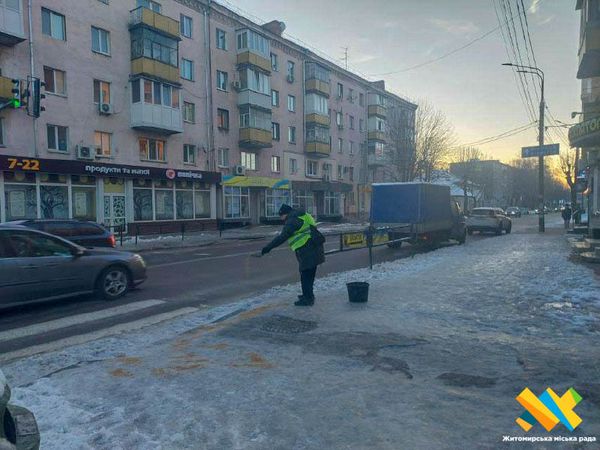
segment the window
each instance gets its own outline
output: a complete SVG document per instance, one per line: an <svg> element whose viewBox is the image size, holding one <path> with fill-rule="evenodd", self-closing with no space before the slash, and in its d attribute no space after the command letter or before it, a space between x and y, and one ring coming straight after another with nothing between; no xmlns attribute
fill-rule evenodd
<svg viewBox="0 0 600 450"><path fill-rule="evenodd" d="M144 103L159 105L161 105L175 109L179 109L180 101L180 90L170 85L160 83L160 82L148 80L143 80L143 99ZM134 80L132 83L132 102L136 104L136 100L139 101L139 95L135 92L139 93L138 80Z"/></svg>
<svg viewBox="0 0 600 450"><path fill-rule="evenodd" d="M353 141L349 141L349 154L352 155L354 154L354 143Z"/></svg>
<svg viewBox="0 0 600 450"><path fill-rule="evenodd" d="M318 142L326 144L330 144L330 140L329 129L328 127L322 126L315 124L308 124L306 130L306 140L309 142Z"/></svg>
<svg viewBox="0 0 600 450"><path fill-rule="evenodd" d="M296 97L292 95L288 95L287 100L288 107L288 111L293 112L295 112L296 108Z"/></svg>
<svg viewBox="0 0 600 450"><path fill-rule="evenodd" d="M67 152L67 148L68 128L66 127L48 124L47 127L47 134L48 150L54 150L63 152Z"/></svg>
<svg viewBox="0 0 600 450"><path fill-rule="evenodd" d="M218 166L222 168L228 168L229 166L229 149L227 148L219 148L218 151Z"/></svg>
<svg viewBox="0 0 600 450"><path fill-rule="evenodd" d="M137 0L136 4L138 8L139 7L143 6L155 12L160 13L161 13L161 6L159 3L152 0Z"/></svg>
<svg viewBox="0 0 600 450"><path fill-rule="evenodd" d="M350 88L349 87L348 98L348 99L350 103L354 103L354 90Z"/></svg>
<svg viewBox="0 0 600 450"><path fill-rule="evenodd" d="M59 40L66 40L66 35L65 16L45 8L42 8L42 32L46 35Z"/></svg>
<svg viewBox="0 0 600 450"><path fill-rule="evenodd" d="M324 214L331 216L341 215L341 193L329 192L325 192L324 199Z"/></svg>
<svg viewBox="0 0 600 450"><path fill-rule="evenodd" d="M291 143L296 143L296 127L292 126L289 126L288 129L288 142Z"/></svg>
<svg viewBox="0 0 600 450"><path fill-rule="evenodd" d="M338 138L338 153L343 153L343 140L342 138Z"/></svg>
<svg viewBox="0 0 600 450"><path fill-rule="evenodd" d="M278 123L272 122L272 139L275 140L279 141L280 139L280 124Z"/></svg>
<svg viewBox="0 0 600 450"><path fill-rule="evenodd" d="M62 95L66 95L66 73L63 71L44 66L44 75L45 91L51 93Z"/></svg>
<svg viewBox="0 0 600 450"><path fill-rule="evenodd" d="M348 167L348 173L349 179L350 181L354 181L354 167Z"/></svg>
<svg viewBox="0 0 600 450"><path fill-rule="evenodd" d="M249 209L250 199L249 188L244 188L229 186L225 186L224 189L225 211L225 218L250 218L250 213Z"/></svg>
<svg viewBox="0 0 600 450"><path fill-rule="evenodd" d="M339 112L336 112L336 123L338 127L339 128L343 127L343 116L341 111L337 111Z"/></svg>
<svg viewBox="0 0 600 450"><path fill-rule="evenodd" d="M194 79L194 65L193 61L182 58L181 67L181 77L187 80L193 81Z"/></svg>
<svg viewBox="0 0 600 450"><path fill-rule="evenodd" d="M306 80L314 79L322 81L329 84L330 80L330 73L328 69L316 63L312 62L308 62L306 65Z"/></svg>
<svg viewBox="0 0 600 450"><path fill-rule="evenodd" d="M343 179L343 166L338 164L337 167L337 177L340 181L341 180Z"/></svg>
<svg viewBox="0 0 600 450"><path fill-rule="evenodd" d="M110 55L110 33L106 30L91 26L92 42L92 51L97 53L101 53L106 55Z"/></svg>
<svg viewBox="0 0 600 450"><path fill-rule="evenodd" d="M323 163L323 175L325 180L328 182L331 176L331 171L332 165L329 163Z"/></svg>
<svg viewBox="0 0 600 450"><path fill-rule="evenodd" d="M310 191L300 190L294 189L293 194L293 198L292 202L294 207L302 209L308 213L312 215L316 215L317 211L315 205L314 193Z"/></svg>
<svg viewBox="0 0 600 450"><path fill-rule="evenodd" d="M184 122L193 123L195 123L195 103L185 102L183 104L183 118Z"/></svg>
<svg viewBox="0 0 600 450"><path fill-rule="evenodd" d="M306 163L306 176L310 176L315 177L318 175L318 163L317 161L307 160Z"/></svg>
<svg viewBox="0 0 600 450"><path fill-rule="evenodd" d="M344 88L342 83L337 83L337 97L338 99L342 99L343 97L343 90Z"/></svg>
<svg viewBox="0 0 600 450"><path fill-rule="evenodd" d="M271 102L272 106L279 106L279 91L275 90L271 90Z"/></svg>
<svg viewBox="0 0 600 450"><path fill-rule="evenodd" d="M196 146L194 145L188 144L184 144L183 147L183 162L187 164L195 164L196 162Z"/></svg>
<svg viewBox="0 0 600 450"><path fill-rule="evenodd" d="M219 129L225 130L229 130L229 111L224 109L218 109L217 112L217 125Z"/></svg>
<svg viewBox="0 0 600 450"><path fill-rule="evenodd" d="M359 130L361 133L364 132L364 121L363 119L359 119Z"/></svg>
<svg viewBox="0 0 600 450"><path fill-rule="evenodd" d="M271 171L274 172L280 172L280 157L278 156L272 156L271 159Z"/></svg>
<svg viewBox="0 0 600 450"><path fill-rule="evenodd" d="M257 170L256 159L256 154L247 152L242 152L240 153L241 157L241 165L247 169L248 170Z"/></svg>
<svg viewBox="0 0 600 450"><path fill-rule="evenodd" d="M369 120L369 131L372 131L385 132L385 121L379 117L374 116L376 117L370 117Z"/></svg>
<svg viewBox="0 0 600 450"><path fill-rule="evenodd" d="M293 82L294 81L295 63L292 61L288 61L287 64L287 78L289 82Z"/></svg>
<svg viewBox="0 0 600 450"><path fill-rule="evenodd" d="M166 36L149 28L143 27L139 27L130 30L131 42L131 59L135 59L143 57L162 62L173 67L179 67L178 60L178 40Z"/></svg>
<svg viewBox="0 0 600 450"><path fill-rule="evenodd" d="M165 142L161 140L152 139L148 138L140 138L138 142L139 143L140 159L150 161L166 161L165 146Z"/></svg>
<svg viewBox="0 0 600 450"><path fill-rule="evenodd" d="M228 78L228 74L225 72L218 70L217 71L217 89L224 91L227 91Z"/></svg>
<svg viewBox="0 0 600 450"><path fill-rule="evenodd" d="M359 104L360 106L364 106L364 95L363 93L359 93Z"/></svg>
<svg viewBox="0 0 600 450"><path fill-rule="evenodd" d="M350 115L349 118L349 127L352 131L354 128L354 116Z"/></svg>
<svg viewBox="0 0 600 450"><path fill-rule="evenodd" d="M240 128L253 128L271 131L272 127L271 112L253 108L248 105L240 106L239 110Z"/></svg>
<svg viewBox="0 0 600 450"><path fill-rule="evenodd" d="M99 157L111 157L111 147L112 135L109 133L99 131L95 131L95 135L94 139L96 150L96 155Z"/></svg>
<svg viewBox="0 0 600 450"><path fill-rule="evenodd" d="M328 107L327 98L323 96L314 93L310 93L305 96L305 108L306 114L318 114L324 116L328 116Z"/></svg>
<svg viewBox="0 0 600 450"><path fill-rule="evenodd" d="M270 53L270 56L272 71L277 72L279 71L278 59L278 55L274 53Z"/></svg>
<svg viewBox="0 0 600 450"><path fill-rule="evenodd" d="M278 217L278 212L282 204L290 204L290 194L289 190L285 189L267 189L265 192L265 216L269 218L273 218Z"/></svg>
<svg viewBox="0 0 600 450"><path fill-rule="evenodd" d="M247 51L251 51L267 59L270 57L270 49L269 40L263 36L251 30L241 30L237 32L237 48L238 52Z"/></svg>
<svg viewBox="0 0 600 450"><path fill-rule="evenodd" d="M224 50L227 50L227 44L226 33L224 30L217 28L216 31L216 42L217 48Z"/></svg>
<svg viewBox="0 0 600 450"><path fill-rule="evenodd" d="M93 80L94 98L94 103L110 103L111 99L110 94L110 83L104 81L98 80ZM136 80L138 84L137 85L138 103L139 101L139 80Z"/></svg>
<svg viewBox="0 0 600 450"><path fill-rule="evenodd" d="M245 68L247 69L243 69L239 72L240 80L240 86L242 90L248 89L262 94L269 95L271 91L270 90L270 77L264 73L250 68Z"/></svg>
<svg viewBox="0 0 600 450"><path fill-rule="evenodd" d="M192 38L193 27L193 23L192 18L187 16L183 14L180 14L180 32L183 36L188 38Z"/></svg>
<svg viewBox="0 0 600 450"><path fill-rule="evenodd" d="M295 158L290 158L289 161L289 174L291 174L292 175L297 173L298 172L298 168L297 161Z"/></svg>

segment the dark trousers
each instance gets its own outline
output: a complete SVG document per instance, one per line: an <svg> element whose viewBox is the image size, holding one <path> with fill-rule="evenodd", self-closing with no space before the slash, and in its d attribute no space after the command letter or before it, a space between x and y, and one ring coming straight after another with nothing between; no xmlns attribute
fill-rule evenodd
<svg viewBox="0 0 600 450"><path fill-rule="evenodd" d="M310 269L304 270L300 272L301 276L301 280L302 292L303 297L307 299L313 299L314 297L313 287L317 269L316 267Z"/></svg>

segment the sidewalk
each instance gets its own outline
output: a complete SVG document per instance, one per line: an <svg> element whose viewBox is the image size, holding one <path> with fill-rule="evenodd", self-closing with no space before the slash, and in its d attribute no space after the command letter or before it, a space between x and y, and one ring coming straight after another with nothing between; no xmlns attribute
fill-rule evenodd
<svg viewBox="0 0 600 450"><path fill-rule="evenodd" d="M4 369L13 388L13 401L34 411L39 422L44 449L395 449L598 448L592 445L500 443L503 436L600 436L600 386L597 366L600 356L599 283L591 272L569 261L567 240L558 235L513 234L481 240L377 266L373 272L361 269L318 280L316 306L304 309L291 306L297 286L286 286L240 304L212 312L212 317L197 315L130 334L12 363ZM561 423L549 434L538 424L527 434L514 422L524 409L513 399L527 386L537 395L550 386L560 395L573 386L584 399L574 410L584 421L572 434ZM371 281L370 303L355 306L346 301L345 281ZM243 311L231 318L214 322L217 317Z"/></svg>
<svg viewBox="0 0 600 450"><path fill-rule="evenodd" d="M124 236L123 246L120 245L119 237L116 233L117 245L116 249L136 252L160 249L199 246L207 246L225 240L243 240L272 238L281 231L283 225L256 225L256 226L228 229L222 232L216 231L192 232L185 234L183 240L181 234L148 235L140 236L136 245L134 236ZM369 224L363 223L320 223L319 228L324 234L328 235L343 232L363 231Z"/></svg>

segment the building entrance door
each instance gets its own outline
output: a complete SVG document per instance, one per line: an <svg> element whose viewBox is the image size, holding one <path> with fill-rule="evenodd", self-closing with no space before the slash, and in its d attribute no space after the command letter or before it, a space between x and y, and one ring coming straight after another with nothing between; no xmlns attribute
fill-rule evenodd
<svg viewBox="0 0 600 450"><path fill-rule="evenodd" d="M115 231L115 227L123 226L126 225L126 208L125 195L123 194L109 193L104 195L104 221L105 225L111 228L111 231ZM125 227L123 231L126 231Z"/></svg>

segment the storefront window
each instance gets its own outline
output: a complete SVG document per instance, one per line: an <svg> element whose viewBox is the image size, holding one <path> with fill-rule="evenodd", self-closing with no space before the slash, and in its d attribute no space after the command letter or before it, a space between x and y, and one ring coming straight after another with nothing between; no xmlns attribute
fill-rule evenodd
<svg viewBox="0 0 600 450"><path fill-rule="evenodd" d="M69 218L69 200L67 182L67 175L61 175L41 173L40 176L40 203L41 217L47 219L65 219Z"/></svg>
<svg viewBox="0 0 600 450"><path fill-rule="evenodd" d="M72 190L72 215L74 219L96 221L96 181L95 177L85 176L71 176Z"/></svg>
<svg viewBox="0 0 600 450"><path fill-rule="evenodd" d="M249 188L231 187L227 186L224 188L225 208L225 218L250 218L249 209Z"/></svg>
<svg viewBox="0 0 600 450"><path fill-rule="evenodd" d="M211 218L210 190L207 186L198 183L195 187L194 193L195 211L195 218Z"/></svg>
<svg viewBox="0 0 600 450"><path fill-rule="evenodd" d="M4 188L5 194L5 209L7 221L13 220L32 219L37 217L37 199L35 181L35 175L18 172L4 172L4 176L5 184Z"/></svg>
<svg viewBox="0 0 600 450"><path fill-rule="evenodd" d="M332 216L341 215L341 194L333 192L326 192L324 198L324 214Z"/></svg>
<svg viewBox="0 0 600 450"><path fill-rule="evenodd" d="M153 220L153 200L152 189L134 189L133 193L134 207L134 221L144 221Z"/></svg>
<svg viewBox="0 0 600 450"><path fill-rule="evenodd" d="M309 191L298 190L293 192L293 207L305 210L308 213L312 215L316 215L317 211L316 210L314 196L313 192Z"/></svg>
<svg viewBox="0 0 600 450"><path fill-rule="evenodd" d="M194 209L193 186L191 182L185 181L181 181L176 183L176 219L193 219L194 215Z"/></svg>
<svg viewBox="0 0 600 450"><path fill-rule="evenodd" d="M269 218L278 217L278 211L282 204L289 204L289 191L281 189L267 189L265 193L266 197L266 208L265 215Z"/></svg>

